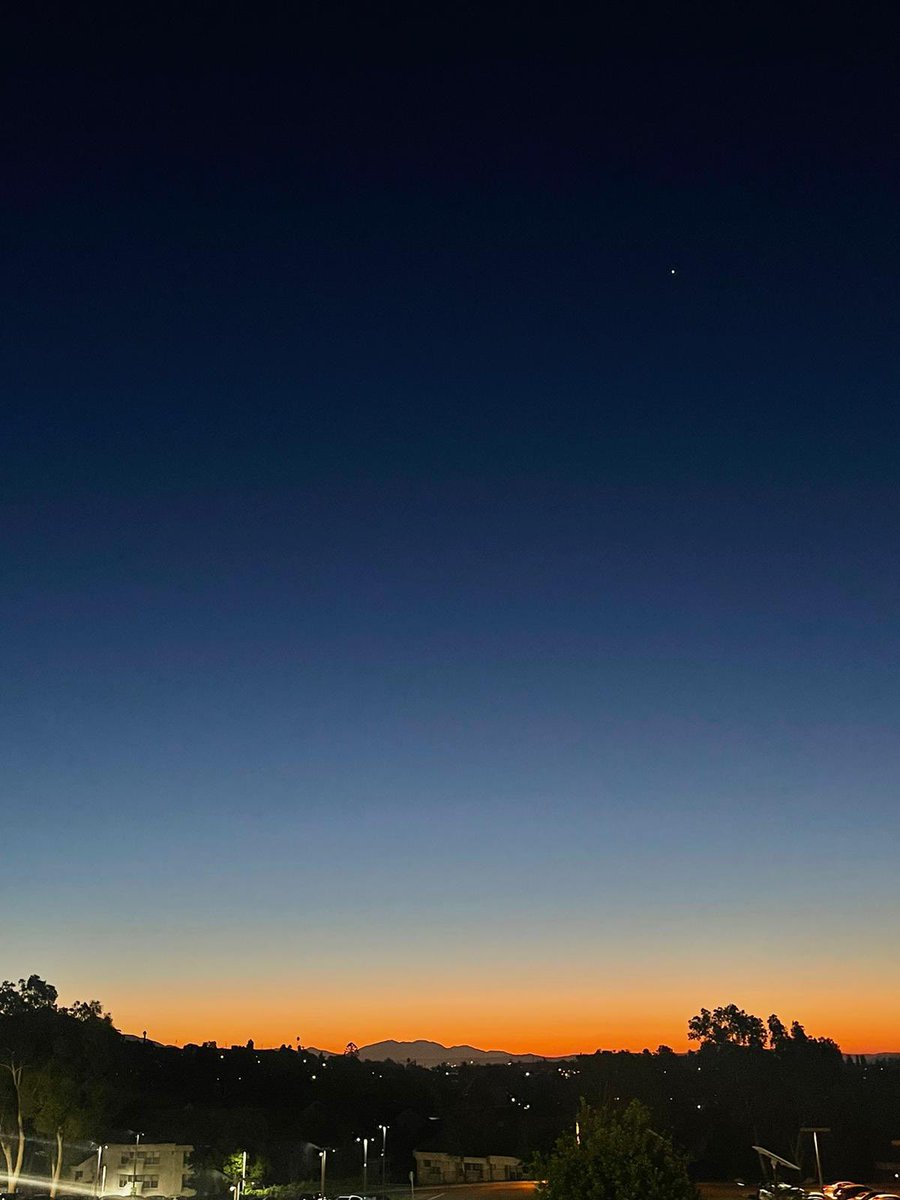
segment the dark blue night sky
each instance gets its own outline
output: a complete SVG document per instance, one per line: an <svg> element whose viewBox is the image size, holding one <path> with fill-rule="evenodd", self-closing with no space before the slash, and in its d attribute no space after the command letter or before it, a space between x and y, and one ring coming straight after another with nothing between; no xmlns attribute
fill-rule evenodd
<svg viewBox="0 0 900 1200"><path fill-rule="evenodd" d="M898 279L900 18L894 5L868 4L834 17L813 6L655 8L421 5L194 6L37 7L12 19L6 40L3 167L2 784L6 813L4 974L44 973L65 991L100 993L121 1023L166 1037L288 1038L297 1008L318 1045L396 1035L515 1042L509 1049L593 1049L600 1044L676 1044L697 1005L730 1002L788 1011L855 1050L900 1036L890 1011L815 984L835 963L870 971L893 928L898 811ZM208 1002L237 945L280 999ZM502 969L504 982L467 992L453 967ZM176 999L145 951L164 950L184 989ZM346 1001L346 981L365 968L369 998ZM294 999L313 960L321 983L314 998ZM538 958L557 982L542 989L522 967ZM509 1026L506 987L518 996L522 1027Z"/></svg>

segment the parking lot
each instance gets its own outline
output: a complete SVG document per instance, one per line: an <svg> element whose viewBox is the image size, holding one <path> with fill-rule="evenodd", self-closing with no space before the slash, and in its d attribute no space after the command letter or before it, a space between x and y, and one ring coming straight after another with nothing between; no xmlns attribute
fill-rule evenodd
<svg viewBox="0 0 900 1200"><path fill-rule="evenodd" d="M441 1186L417 1187L415 1191L415 1200L485 1200L530 1200L536 1185L534 1181L511 1181L507 1182L457 1184Z"/></svg>

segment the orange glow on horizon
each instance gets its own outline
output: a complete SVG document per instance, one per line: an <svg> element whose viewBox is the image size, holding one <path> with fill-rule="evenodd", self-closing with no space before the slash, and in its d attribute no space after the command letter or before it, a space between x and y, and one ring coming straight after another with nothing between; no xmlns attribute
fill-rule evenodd
<svg viewBox="0 0 900 1200"><path fill-rule="evenodd" d="M103 987L103 1000L118 1029L174 1046L215 1040L219 1046L245 1045L251 1038L258 1049L298 1044L340 1053L350 1040L359 1046L385 1041L429 1040L448 1046L465 1044L481 1049L556 1057L606 1050L655 1051L662 1043L681 1053L693 1047L687 1040L687 1021L702 1008L732 1003L765 1019L774 1011L787 1023L798 1019L811 1037L830 1037L848 1054L900 1053L900 1025L888 972L881 976L882 987L861 1001L853 982L823 988L818 972L802 977L785 973L761 984L749 967L744 978L732 971L701 979L689 970L680 975L618 977L615 981L591 976L543 979L529 969L482 979L429 975L399 983L397 975L334 977L333 973L317 983L307 977L261 975L258 982L223 983L221 976L186 977L179 989L159 982L139 989ZM86 995L92 984L74 978L64 982L67 996Z"/></svg>
<svg viewBox="0 0 900 1200"><path fill-rule="evenodd" d="M661 1043L680 1053L695 1047L686 1037L687 1019L699 1005L677 1020L665 1020L658 1014L640 1013L618 1019L580 1015L547 1020L542 1013L523 1014L517 1019L497 1020L494 1013L472 1014L472 1021L445 1013L429 1013L427 1004L421 1005L421 1015L414 1019L409 1012L335 1012L332 1005L328 1016L308 1013L305 1018L288 1018L242 1005L228 1006L199 1004L191 1012L184 1004L167 1011L162 1005L152 1016L138 1016L129 1004L113 1009L117 1027L132 1034L146 1028L149 1039L179 1045L214 1040L219 1046L244 1045L251 1038L258 1049L296 1044L298 1036L302 1045L340 1053L350 1040L361 1046L389 1040L405 1041L428 1040L448 1046L465 1044L481 1049L556 1057L604 1050L655 1051ZM815 1013L815 1021L801 1011L797 1015L811 1036L827 1036L836 1041L844 1053L859 1054L900 1051L900 1031L895 1013L886 1011L861 1014L836 1013L831 1021L824 1013ZM784 1010L788 1020L794 1019L794 1011Z"/></svg>
<svg viewBox="0 0 900 1200"><path fill-rule="evenodd" d="M593 1053L598 1050L640 1052L645 1049L655 1051L662 1044L679 1054L698 1047L685 1038L634 1035L620 1040L607 1038L551 1040L537 1036L523 1040L508 1033L504 1035L424 1031L420 1029L407 1032L400 1030L363 1035L357 1045L368 1045L390 1040L399 1042L432 1041L446 1046L467 1045L485 1051L502 1050L514 1055L531 1054L548 1058L557 1058ZM251 1037L257 1049L277 1049L281 1044L294 1045L294 1040L277 1032L255 1037L247 1032L247 1026L225 1026L213 1031L179 1038L174 1029L184 1030L184 1022L177 1026L160 1025L147 1031L148 1038L169 1045L199 1044L207 1040L215 1041L219 1047L244 1046ZM898 1053L900 1038L895 1032L880 1039L868 1032L852 1038L831 1035L844 1054L872 1055L888 1052ZM350 1041L356 1041L352 1031L343 1030L302 1041L303 1045L340 1053ZM135 1032L131 1027L120 1026L123 1032Z"/></svg>

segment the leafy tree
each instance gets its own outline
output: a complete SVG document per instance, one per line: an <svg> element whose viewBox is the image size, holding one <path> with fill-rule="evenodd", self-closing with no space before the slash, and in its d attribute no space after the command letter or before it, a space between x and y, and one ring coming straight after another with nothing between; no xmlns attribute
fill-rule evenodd
<svg viewBox="0 0 900 1200"><path fill-rule="evenodd" d="M42 1011L52 1011L56 1009L58 994L57 989L36 975L31 975L27 980L19 979L17 986L7 979L0 984L0 1017L17 1016L27 1012Z"/></svg>
<svg viewBox="0 0 900 1200"><path fill-rule="evenodd" d="M0 1146L6 1165L8 1193L16 1193L24 1159L26 1137L25 1132L26 1098L27 1094L23 1079L24 1067L13 1058L0 1064Z"/></svg>
<svg viewBox="0 0 900 1200"><path fill-rule="evenodd" d="M704 1045L735 1045L748 1047L761 1048L765 1047L767 1036L766 1027L761 1018L748 1013L731 1003L730 1005L718 1007L711 1012L704 1008L688 1021L688 1039Z"/></svg>
<svg viewBox="0 0 900 1200"><path fill-rule="evenodd" d="M109 1024L113 1023L112 1018L108 1012L104 1012L100 1001L95 999L87 1001L76 1000L66 1011L75 1019L81 1021L101 1020Z"/></svg>
<svg viewBox="0 0 900 1200"><path fill-rule="evenodd" d="M57 1008L58 993L56 988L36 975L31 975L26 981L20 980L18 986L26 1009L32 1011L53 1010Z"/></svg>
<svg viewBox="0 0 900 1200"><path fill-rule="evenodd" d="M790 1036L785 1026L776 1014L771 1014L767 1020L767 1025L769 1033L769 1040L771 1045L774 1050L779 1051L783 1049L789 1040Z"/></svg>
<svg viewBox="0 0 900 1200"><path fill-rule="evenodd" d="M0 984L0 1018L8 1018L15 1035L8 1040L5 1060L0 1065L0 1150L5 1161L7 1177L7 1191L15 1193L25 1156L27 1107L30 1096L29 1081L25 1074L26 1047L34 1041L35 1031L22 1025L36 1015L43 1016L57 1011L57 989L36 975L32 975L15 983L6 979Z"/></svg>
<svg viewBox="0 0 900 1200"><path fill-rule="evenodd" d="M66 1149L70 1143L81 1144L93 1138L107 1122L114 1093L114 1081L110 1077L114 1032L101 1018L77 1019L66 1013L60 1013L54 1038L51 1057L31 1066L29 1074L32 1120L35 1130L47 1138L51 1145L51 1177L49 1191L51 1198L56 1196L62 1174Z"/></svg>
<svg viewBox="0 0 900 1200"><path fill-rule="evenodd" d="M91 1128L85 1119L87 1115L79 1081L70 1074L65 1064L56 1059L52 1059L31 1074L34 1102L33 1122L36 1130L52 1139L50 1197L56 1197L62 1170L66 1138L78 1138L88 1136Z"/></svg>
<svg viewBox="0 0 900 1200"><path fill-rule="evenodd" d="M0 1064L0 1150L5 1161L8 1192L16 1192L25 1159L27 1138L33 1131L47 1136L52 1147L50 1193L55 1196L61 1176L66 1139L91 1138L110 1108L112 1081L103 1077L112 1069L118 1035L99 1001L78 1001L69 1009L57 1006L57 989L35 974L17 984L5 980L0 986L0 1044L5 1052Z"/></svg>
<svg viewBox="0 0 900 1200"><path fill-rule="evenodd" d="M637 1101L632 1101L623 1111L610 1106L594 1110L582 1102L578 1120L578 1134L568 1133L561 1137L549 1157L536 1163L543 1181L538 1190L540 1200L697 1200L698 1192L689 1179L685 1161L667 1138L661 1136L650 1127L650 1111Z"/></svg>
<svg viewBox="0 0 900 1200"><path fill-rule="evenodd" d="M259 1188L264 1182L267 1171L267 1163L261 1158L256 1156L252 1157L248 1155L246 1161L246 1174L244 1174L244 1151L235 1151L225 1157L222 1167L222 1173L229 1179L236 1181L241 1178L248 1188Z"/></svg>

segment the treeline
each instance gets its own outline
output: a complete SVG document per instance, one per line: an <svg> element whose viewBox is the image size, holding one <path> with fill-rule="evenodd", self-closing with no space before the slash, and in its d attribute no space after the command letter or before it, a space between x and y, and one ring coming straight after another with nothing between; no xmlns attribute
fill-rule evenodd
<svg viewBox="0 0 900 1200"><path fill-rule="evenodd" d="M695 1178L757 1177L753 1144L763 1144L812 1170L811 1149L798 1133L805 1126L831 1129L820 1139L829 1176L872 1179L876 1163L891 1158L890 1140L900 1137L900 1064L848 1060L831 1040L810 1038L797 1022L787 1028L774 1016L765 1023L733 1006L703 1011L689 1021L689 1035L699 1047L684 1056L662 1046L652 1053L600 1052L560 1063L423 1067L410 1063L360 1061L354 1053L325 1059L301 1049L222 1049L213 1044L179 1049L122 1037L96 1001L60 1008L54 987L36 978L0 986L0 1140L9 1191L31 1176L56 1181L68 1165L90 1155L93 1143L125 1141L139 1129L144 1141L194 1144L195 1183L201 1191L224 1192L222 1170L236 1151L248 1151L254 1183L284 1184L317 1178L319 1147L329 1148L329 1175L347 1180L360 1177L360 1136L369 1138L369 1186L403 1181L412 1165L412 1149L436 1149L468 1155L513 1154L525 1159L550 1149L561 1132L572 1127L582 1099L593 1105L643 1103L657 1128L686 1151ZM387 1126L382 1165L380 1126Z"/></svg>

